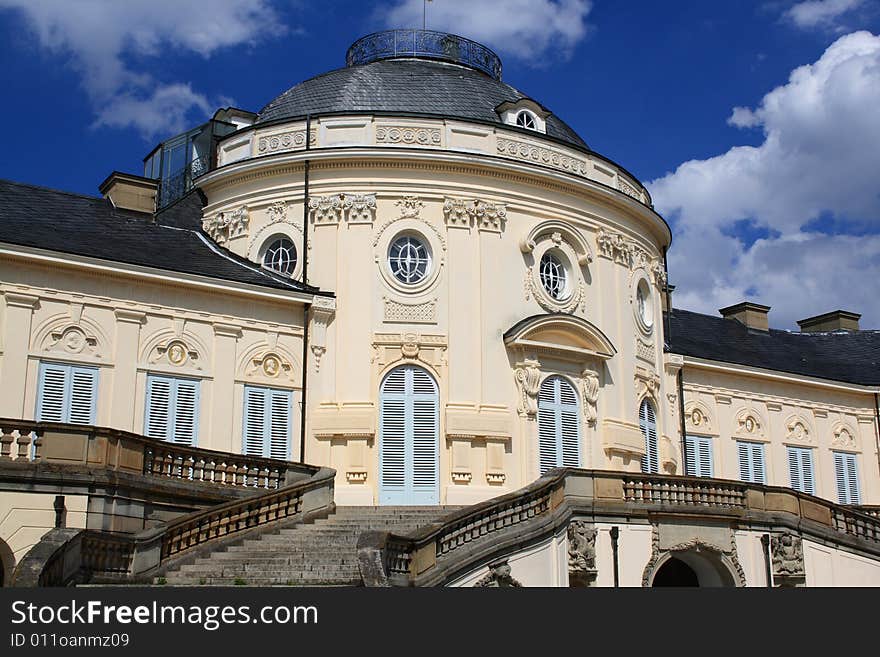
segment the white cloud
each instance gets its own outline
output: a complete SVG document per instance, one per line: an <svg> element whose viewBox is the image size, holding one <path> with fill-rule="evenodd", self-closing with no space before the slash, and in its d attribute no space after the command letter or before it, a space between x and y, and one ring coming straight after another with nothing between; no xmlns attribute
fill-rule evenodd
<svg viewBox="0 0 880 657"><path fill-rule="evenodd" d="M427 5L427 28L446 31L467 37L523 59L550 56L568 57L576 44L588 34L587 17L591 8L590 0L468 0L436 0ZM397 0L394 5L383 11L384 22L391 28L422 27L423 0Z"/></svg>
<svg viewBox="0 0 880 657"><path fill-rule="evenodd" d="M833 28L838 27L837 23L845 14L862 5L865 0L805 0L794 5L784 13L784 18L788 19L798 27L805 29L810 29L820 27Z"/></svg>
<svg viewBox="0 0 880 657"><path fill-rule="evenodd" d="M722 306L744 299L748 290L758 290L750 297L775 308L770 319L777 325L793 326L794 320L840 307L865 313L865 324L880 328L880 299L873 288L880 277L880 236L871 234L880 231L880 122L876 117L880 101L880 37L859 31L837 39L814 64L795 68L787 83L769 92L755 109L736 107L727 122L741 128L761 128L764 138L759 146L737 146L716 157L682 163L675 171L649 184L657 209L673 222L676 235L670 258L671 279L677 284L676 305L712 313ZM737 234L742 221L771 232L749 247Z"/></svg>
<svg viewBox="0 0 880 657"><path fill-rule="evenodd" d="M285 30L268 0L213 0L209 3L166 0L0 0L0 8L20 10L44 49L67 58L82 78L82 84L95 108L98 125L133 126L149 139L182 125L188 113L195 112L202 118L211 110L205 96L192 91L189 83L158 80L144 69L161 61L165 55L192 52L207 58L219 49L254 42L257 35L277 36ZM109 116L116 106L123 112L117 116Z"/></svg>

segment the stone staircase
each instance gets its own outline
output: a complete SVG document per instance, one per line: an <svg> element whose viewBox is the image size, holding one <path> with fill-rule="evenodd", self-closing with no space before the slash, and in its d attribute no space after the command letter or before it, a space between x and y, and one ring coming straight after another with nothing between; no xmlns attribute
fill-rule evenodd
<svg viewBox="0 0 880 657"><path fill-rule="evenodd" d="M362 581L357 560L356 547L359 535L366 530L386 530L404 534L436 521L460 507L386 507L338 507L333 515L310 524L298 524L278 529L227 547L167 573L165 577L156 579L156 583L180 586L192 585L307 586L362 586Z"/></svg>

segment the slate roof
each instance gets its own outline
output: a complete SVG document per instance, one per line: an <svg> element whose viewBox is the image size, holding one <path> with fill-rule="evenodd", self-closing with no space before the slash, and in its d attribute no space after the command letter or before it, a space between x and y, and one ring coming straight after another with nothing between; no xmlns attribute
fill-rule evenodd
<svg viewBox="0 0 880 657"><path fill-rule="evenodd" d="M115 208L109 200L4 180L0 180L0 242L146 267L277 289L314 293L317 289L263 270L259 266L215 245L197 229L180 228L154 223L148 214ZM173 210L173 222L197 227L202 203L193 193Z"/></svg>
<svg viewBox="0 0 880 657"><path fill-rule="evenodd" d="M669 322L667 336L668 350L673 353L698 358L755 367L861 385L880 385L880 331L872 330L848 332L803 333L771 329L767 332L750 330L738 321L677 309L667 314Z"/></svg>
<svg viewBox="0 0 880 657"><path fill-rule="evenodd" d="M256 124L303 117L310 114L365 112L430 115L479 121L503 125L495 108L505 101L515 102L528 97L513 87L471 68L451 63L417 59L394 59L338 69L307 80L284 92L269 103L259 113ZM546 118L548 135L582 149L588 149L587 144L564 122L553 114Z"/></svg>

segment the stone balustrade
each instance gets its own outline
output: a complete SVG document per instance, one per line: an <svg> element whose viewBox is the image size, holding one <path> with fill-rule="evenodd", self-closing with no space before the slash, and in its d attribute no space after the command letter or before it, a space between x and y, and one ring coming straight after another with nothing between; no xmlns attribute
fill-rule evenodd
<svg viewBox="0 0 880 657"><path fill-rule="evenodd" d="M123 431L94 426L9 419L0 419L0 460L40 462L105 468L133 473L226 486L275 490L292 481L309 477L318 470L311 466L272 459L234 454L175 444Z"/></svg>
<svg viewBox="0 0 880 657"><path fill-rule="evenodd" d="M442 584L486 561L529 542L550 537L559 531L573 514L615 518L647 518L656 513L684 518L708 514L716 518L728 518L730 522L747 522L750 528L771 528L786 527L817 536L827 542L842 544L880 556L880 517L857 507L845 506L789 489L741 482L703 478L557 468L527 487L448 516L442 522L408 536L371 532L360 537L358 553L365 584L369 586ZM385 572L375 573L375 563L384 564Z"/></svg>
<svg viewBox="0 0 880 657"><path fill-rule="evenodd" d="M197 548L209 546L214 549L226 539L237 538L252 530L258 530L274 523L298 517L302 520L327 515L333 511L334 469L315 469L311 477L286 484L277 490L271 490L186 515L170 522L134 535L113 534L91 530L53 529L22 559L13 576L13 586L61 586L80 581L142 581L172 560L177 559L189 551L196 552Z"/></svg>

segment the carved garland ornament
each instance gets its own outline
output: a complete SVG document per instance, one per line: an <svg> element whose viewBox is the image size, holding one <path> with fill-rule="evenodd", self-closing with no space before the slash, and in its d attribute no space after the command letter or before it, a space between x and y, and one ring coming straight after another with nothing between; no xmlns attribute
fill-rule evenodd
<svg viewBox="0 0 880 657"><path fill-rule="evenodd" d="M588 425L595 426L597 419L597 405L599 389L599 377L597 372L591 369L587 368L583 370L580 382L583 401L584 415Z"/></svg>
<svg viewBox="0 0 880 657"><path fill-rule="evenodd" d="M309 198L309 209L314 223L324 225L337 224L346 219L350 224L365 223L371 223L375 220L376 208L376 194L357 194L343 193L329 196L314 196Z"/></svg>
<svg viewBox="0 0 880 657"><path fill-rule="evenodd" d="M294 150L305 146L305 129L288 132L276 135L260 137L258 141L258 151L261 155L290 150ZM312 130L310 136L310 145L316 145L316 130Z"/></svg>
<svg viewBox="0 0 880 657"><path fill-rule="evenodd" d="M527 359L515 365L514 375L518 390L518 412L521 417L533 418L537 415L538 407L537 398L540 388L540 379L541 375L539 362L531 359Z"/></svg>
<svg viewBox="0 0 880 657"><path fill-rule="evenodd" d="M233 211L227 212L222 212L212 217L206 218L203 222L203 229L208 235L212 239L219 244L223 244L234 238L245 234L249 221L249 216L247 207L242 207Z"/></svg>
<svg viewBox="0 0 880 657"><path fill-rule="evenodd" d="M438 128L413 127L403 126L380 126L376 128L376 141L380 143L393 143L416 144L427 146L441 146L441 134Z"/></svg>
<svg viewBox="0 0 880 657"><path fill-rule="evenodd" d="M664 289L666 282L666 273L661 259L652 257L641 247L633 241L619 233L602 229L598 232L596 239L599 255L629 268L631 271L641 267L650 272L657 286Z"/></svg>
<svg viewBox="0 0 880 657"><path fill-rule="evenodd" d="M494 562L489 564L489 573L474 584L474 587L492 587L496 588L515 587L522 587L521 583L511 576L511 568L507 559Z"/></svg>
<svg viewBox="0 0 880 657"><path fill-rule="evenodd" d="M665 554L672 554L694 550L699 551L704 550L715 553L725 558L728 563L733 569L736 582L738 587L745 587L747 583L745 572L739 560L734 533L731 529L729 533L729 543L726 549L703 541L697 538L673 546L665 550L660 549L660 532L658 524L652 524L652 551L651 556L643 572L642 587L650 586L652 577L657 568L658 563Z"/></svg>
<svg viewBox="0 0 880 657"><path fill-rule="evenodd" d="M537 277L535 267L531 266L526 268L523 285L525 300L529 301L533 297L540 306L549 312L563 312L570 313L575 312L579 307L582 312L585 311L586 288L582 279L578 277L577 283L573 292L568 298L561 300L554 299L547 294Z"/></svg>
<svg viewBox="0 0 880 657"><path fill-rule="evenodd" d="M447 226L463 227L468 228L475 226L480 230L496 232L502 232L506 221L506 204L497 204L478 199L459 199L447 197L444 202L443 211Z"/></svg>

